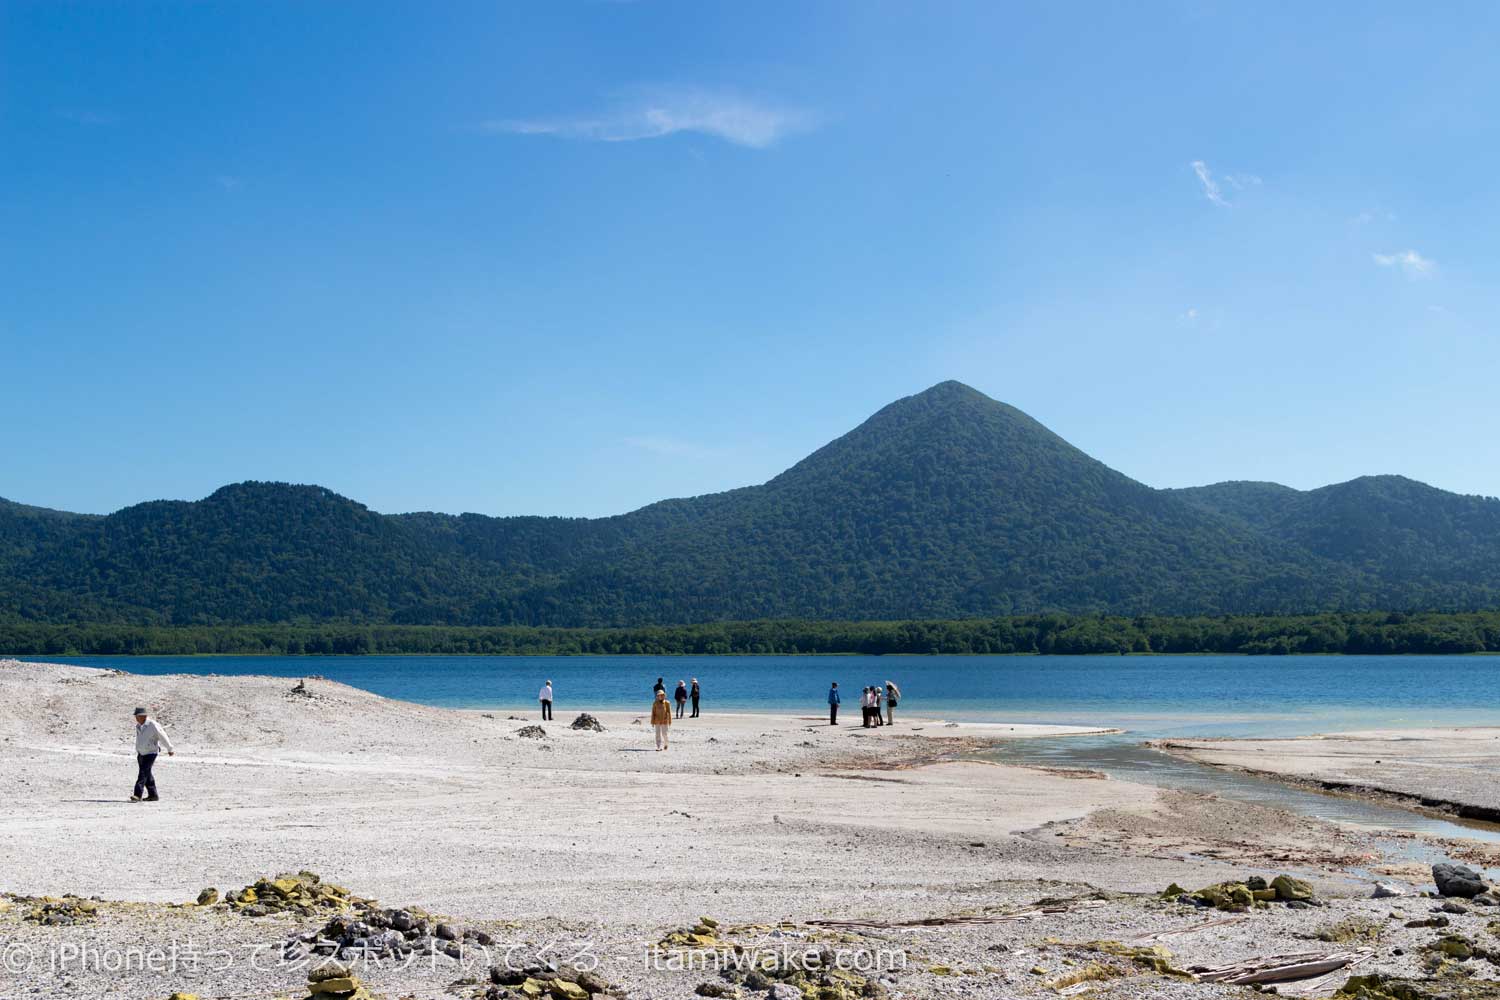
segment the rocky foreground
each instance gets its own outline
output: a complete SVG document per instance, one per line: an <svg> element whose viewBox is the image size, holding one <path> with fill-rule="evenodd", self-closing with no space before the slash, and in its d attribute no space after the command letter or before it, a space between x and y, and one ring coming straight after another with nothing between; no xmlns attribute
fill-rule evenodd
<svg viewBox="0 0 1500 1000"><path fill-rule="evenodd" d="M1475 843L1427 844L1333 826L1276 810L1109 780L1090 772L1001 766L965 759L985 741L1047 732L1025 727L960 727L917 718L883 730L833 729L818 719L710 715L674 726L673 749L658 755L634 713L558 712L559 722L411 706L312 678L299 685L273 678L144 677L78 668L0 663L0 750L22 766L0 769L0 794L27 807L0 814L0 996L465 999L734 996L811 1000L875 997L1236 996L1248 990L1380 1000L1498 996L1500 911L1484 869L1418 864L1418 848L1483 865L1493 860ZM163 803L128 804L130 722L120 712L145 701L178 742L179 754L158 767Z"/></svg>

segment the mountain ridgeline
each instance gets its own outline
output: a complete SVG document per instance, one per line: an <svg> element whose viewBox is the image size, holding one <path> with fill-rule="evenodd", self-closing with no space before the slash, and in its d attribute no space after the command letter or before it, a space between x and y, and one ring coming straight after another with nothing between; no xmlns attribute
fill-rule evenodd
<svg viewBox="0 0 1500 1000"><path fill-rule="evenodd" d="M1444 492L1397 476L1370 477L1306 492L1266 483L1231 483L1181 490L1151 489L1089 457L1021 412L954 381L896 402L762 486L654 504L628 514L598 519L378 513L321 487L251 482L227 486L198 502L149 501L106 516L80 515L0 501L0 619L44 622L113 622L146 625L302 622L599 627L777 618L861 620L955 618L1058 612L1143 615L1483 609L1500 606L1500 501Z"/></svg>

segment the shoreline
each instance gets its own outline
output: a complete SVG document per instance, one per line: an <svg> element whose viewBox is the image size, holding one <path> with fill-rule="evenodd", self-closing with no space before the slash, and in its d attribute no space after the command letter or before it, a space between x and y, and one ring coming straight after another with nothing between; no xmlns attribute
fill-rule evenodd
<svg viewBox="0 0 1500 1000"><path fill-rule="evenodd" d="M1482 829L1500 831L1500 801L1440 791L1435 786L1443 780L1439 775L1435 781L1407 776L1396 781L1354 776L1343 769L1384 765L1387 759L1402 760L1395 742L1422 743L1424 734L1444 734L1450 739L1500 740L1500 729L1480 725L1388 731L1368 735L1357 732L1324 734L1276 739L1254 738L1217 738L1149 740L1145 745L1177 758L1212 768L1248 775L1312 791L1389 805L1437 818L1469 821ZM1343 760L1333 764L1301 760L1324 748L1320 744L1355 742L1363 737L1383 742L1382 757L1374 757L1374 750L1352 763Z"/></svg>
<svg viewBox="0 0 1500 1000"><path fill-rule="evenodd" d="M529 955L559 941L582 941L601 958L601 972L640 1000L687 1000L725 982L713 972L665 968L651 958L669 937L715 917L726 945L896 950L903 963L839 997L1054 999L1078 970L1095 969L1099 1000L1228 1000L1236 989L1169 975L1097 943L1163 939L1174 967L1209 966L1325 947L1308 941L1343 921L1388 921L1380 953L1361 960L1371 969L1415 975L1430 932L1404 923L1428 910L1426 870L1364 832L1283 809L1117 779L1084 769L961 759L972 750L1019 738L1097 733L1098 727L946 722L902 714L886 728L829 727L825 715L725 712L674 723L668 752L653 752L644 710L594 712L603 730L572 730L573 710L550 722L480 709L448 709L389 699L334 681L273 676L126 673L115 669L8 661L0 669L0 749L25 765L0 771L0 795L27 806L0 813L0 891L102 898L94 918L58 928L27 922L35 899L0 897L0 939L55 957L61 947L121 949L191 940L226 948L278 948L294 935L316 934L327 914L246 911L242 906L191 903L206 886L224 893L305 868L385 906L418 907ZM173 994L303 996L306 968L279 963L206 970L57 971L41 961L22 970L0 969L0 993L103 996L118 1000L156 1000ZM379 997L487 1000L487 968L439 953L415 968L361 965L360 974ZM1234 915L1161 898L1171 882L1192 888L1251 877L1304 879L1321 905L1298 909L1279 903ZM177 745L177 756L159 761L160 804L125 802L134 767L129 706L150 706ZM1401 884L1408 900L1369 899L1375 877ZM1452 916L1453 930L1482 936L1486 913Z"/></svg>

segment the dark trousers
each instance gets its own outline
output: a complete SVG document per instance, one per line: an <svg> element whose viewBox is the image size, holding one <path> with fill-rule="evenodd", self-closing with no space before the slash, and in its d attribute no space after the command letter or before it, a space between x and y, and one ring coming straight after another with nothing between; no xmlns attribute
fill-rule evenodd
<svg viewBox="0 0 1500 1000"><path fill-rule="evenodd" d="M542 718L544 720L550 720L553 718L552 713L552 700L541 700Z"/></svg>
<svg viewBox="0 0 1500 1000"><path fill-rule="evenodd" d="M147 794L152 798L157 797L157 790L153 775L153 766L159 754L138 754L138 775L134 787L133 793L137 798Z"/></svg>
<svg viewBox="0 0 1500 1000"><path fill-rule="evenodd" d="M699 703L699 698L695 696L692 699L692 708L691 717L696 718L700 716Z"/></svg>
<svg viewBox="0 0 1500 1000"><path fill-rule="evenodd" d="M682 718L684 713L686 702L685 700L680 700L676 702L676 718Z"/></svg>
<svg viewBox="0 0 1500 1000"><path fill-rule="evenodd" d="M830 725L837 725L838 723L837 719L839 706L836 704L830 704L829 709L830 721Z"/></svg>

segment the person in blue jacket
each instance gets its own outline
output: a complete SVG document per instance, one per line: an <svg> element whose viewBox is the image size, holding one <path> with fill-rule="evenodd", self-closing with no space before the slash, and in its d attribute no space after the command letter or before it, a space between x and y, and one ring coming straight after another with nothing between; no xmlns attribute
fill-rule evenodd
<svg viewBox="0 0 1500 1000"><path fill-rule="evenodd" d="M830 716L830 725L838 725L837 717L839 707L841 700L837 682L833 682L828 695L828 701Z"/></svg>

